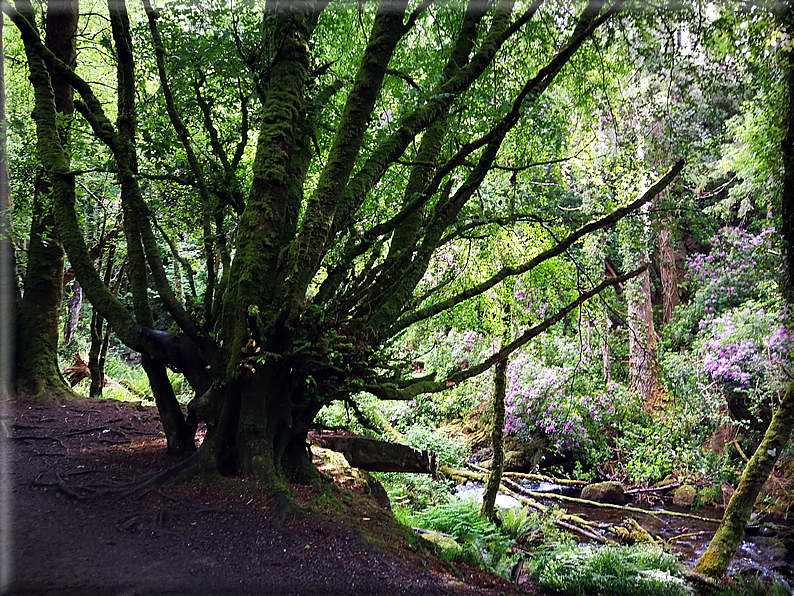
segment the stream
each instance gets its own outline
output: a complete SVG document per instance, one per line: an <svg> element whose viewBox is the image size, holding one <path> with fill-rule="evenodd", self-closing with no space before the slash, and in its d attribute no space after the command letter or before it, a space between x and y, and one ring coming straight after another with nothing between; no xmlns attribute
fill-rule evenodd
<svg viewBox="0 0 794 596"><path fill-rule="evenodd" d="M550 498L540 500L546 505L553 504L560 505L568 512L598 523L619 524L624 517L632 516L654 536L661 537L686 564L694 566L707 547L717 528L717 524L688 518L661 515L645 515L613 509L590 507L576 503L566 503ZM731 575L759 574L768 579L780 575L792 586L794 575L794 520L765 518L762 524L752 521L729 570ZM532 491L578 497L580 492L579 488L544 482L523 481L521 486ZM718 520L722 517L722 511L712 507L701 507L694 511L665 503L666 510L693 514ZM482 498L483 483L470 481L457 487L456 494L461 498ZM499 493L496 505L506 508L521 505L518 501L506 494ZM631 506L658 512L660 507L650 507L646 504L629 502ZM788 544L791 551L786 548L784 542Z"/></svg>

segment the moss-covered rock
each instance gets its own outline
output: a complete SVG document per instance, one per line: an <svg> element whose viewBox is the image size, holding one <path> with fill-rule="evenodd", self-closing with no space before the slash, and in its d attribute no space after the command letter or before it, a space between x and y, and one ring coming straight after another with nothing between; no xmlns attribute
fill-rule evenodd
<svg viewBox="0 0 794 596"><path fill-rule="evenodd" d="M673 493L673 503L678 506L687 507L691 507L695 501L698 493L697 489L690 485L685 484L677 488Z"/></svg>
<svg viewBox="0 0 794 596"><path fill-rule="evenodd" d="M586 486L582 491L580 498L602 503L608 503L622 505L626 503L623 487L621 483L614 481L597 483Z"/></svg>
<svg viewBox="0 0 794 596"><path fill-rule="evenodd" d="M672 474L668 474L660 481L653 484L651 488L657 488L665 486L676 483L677 481L676 477Z"/></svg>
<svg viewBox="0 0 794 596"><path fill-rule="evenodd" d="M437 545L440 551L444 553L449 553L455 551L459 551L463 548L453 538L445 536L441 534L430 532L426 533L422 533L420 537Z"/></svg>

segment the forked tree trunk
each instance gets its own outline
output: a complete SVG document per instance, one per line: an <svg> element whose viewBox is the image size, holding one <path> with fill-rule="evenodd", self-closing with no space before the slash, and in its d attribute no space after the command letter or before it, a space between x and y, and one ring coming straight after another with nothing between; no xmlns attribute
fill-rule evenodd
<svg viewBox="0 0 794 596"><path fill-rule="evenodd" d="M225 473L240 473L276 482L282 479L298 483L311 483L319 478L319 473L312 463L307 438L310 425L322 405L305 390L306 383L300 383L284 368L272 363L241 372L237 381L220 388L213 388L201 403L196 402L190 406L200 417L210 420L218 420L217 424L208 424L208 432L201 446L212 469Z"/></svg>

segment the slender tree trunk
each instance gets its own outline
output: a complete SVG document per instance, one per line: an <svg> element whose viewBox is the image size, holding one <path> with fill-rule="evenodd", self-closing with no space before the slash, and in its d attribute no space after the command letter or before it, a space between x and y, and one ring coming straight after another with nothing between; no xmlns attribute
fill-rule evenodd
<svg viewBox="0 0 794 596"><path fill-rule="evenodd" d="M628 305L630 376L632 385L640 394L648 407L652 407L659 393L658 380L658 367L656 363L657 346L652 309L649 271L646 269L640 276L629 282Z"/></svg>
<svg viewBox="0 0 794 596"><path fill-rule="evenodd" d="M794 383L789 388L775 413L760 445L751 458L741 477L739 484L731 498L720 525L707 550L698 561L695 570L708 576L716 578L722 577L726 573L742 539L756 500L779 456L785 447L794 427Z"/></svg>
<svg viewBox="0 0 794 596"><path fill-rule="evenodd" d="M509 357L505 357L496 364L494 382L493 411L494 415L491 433L493 452L492 464L487 478L479 515L491 519L495 518L495 503L501 481L504 464L504 437L505 415L506 375Z"/></svg>
<svg viewBox="0 0 794 596"><path fill-rule="evenodd" d="M68 318L64 332L64 345L67 346L71 343L73 339L79 324L80 315L82 310L83 292L78 280L74 279L72 283L72 292L67 302L67 306Z"/></svg>
<svg viewBox="0 0 794 596"><path fill-rule="evenodd" d="M37 179L34 197L34 218L31 228L27 270L18 321L17 386L19 392L33 396L69 396L73 394L61 374L58 365L58 328L62 295L64 250L57 232L52 207L52 190L48 180L41 176ZM45 45L62 61L73 68L76 60L76 34L79 12L77 0L51 0L48 4ZM73 91L68 83L50 73L56 111L68 116L74 112ZM65 128L60 133L62 144L66 145L69 137Z"/></svg>
<svg viewBox="0 0 794 596"><path fill-rule="evenodd" d="M664 325L668 325L672 318L674 310L678 306L680 299L678 291L678 279L675 258L675 250L672 229L673 222L669 216L663 220L661 229L658 238L659 249L658 254L658 262L662 287L663 315Z"/></svg>
<svg viewBox="0 0 794 596"><path fill-rule="evenodd" d="M15 249L12 241L11 208L7 154L7 125L5 105L5 91L4 60L0 59L0 404L13 392L15 385L15 323L17 316L16 312L19 300L19 290L17 282L15 262ZM0 18L0 52L4 52L3 35L3 18ZM0 591L4 585L4 567L0 560ZM4 541L0 539L0 549L2 549Z"/></svg>
<svg viewBox="0 0 794 596"><path fill-rule="evenodd" d="M91 384L89 393L90 397L101 398L104 386L104 370L105 356L108 344L109 326L108 332L104 334L104 319L99 312L94 311L90 325L91 343L89 351L88 367L91 374ZM111 244L107 251L104 280L109 288L112 280L112 272L115 260L115 244Z"/></svg>

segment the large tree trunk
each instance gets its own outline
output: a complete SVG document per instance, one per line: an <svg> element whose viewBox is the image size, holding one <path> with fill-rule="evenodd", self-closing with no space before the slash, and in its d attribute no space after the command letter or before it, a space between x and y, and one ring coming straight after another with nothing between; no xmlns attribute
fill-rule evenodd
<svg viewBox="0 0 794 596"><path fill-rule="evenodd" d="M118 64L119 92L118 121L112 125L85 80L70 76L84 101L77 105L97 136L112 149L120 177L133 302L138 325L112 296L89 261L74 209L74 177L59 147L43 63L53 61L40 50L35 29L8 4L4 8L21 30L35 94L37 134L48 145L47 164L59 200L55 202L57 220L69 257L86 295L126 344L150 355L144 361L156 392L162 387L167 403L158 402L169 442L179 434L180 417L166 415L173 403L161 366L166 359L188 375L191 369L212 374L212 388L196 374L198 398L191 405L192 421L203 417L209 428L201 450L215 470L307 482L317 477L306 444L307 428L322 404L364 390L381 393L444 390L456 382L404 379L384 380L378 347L401 329L487 291L507 277L519 275L560 254L588 232L606 227L646 202L655 192L580 228L565 241L520 266L500 271L461 294L410 312L413 295L434 253L494 165L502 143L531 102L541 95L596 28L621 10L622 0L607 8L598 0L587 2L567 42L550 62L525 81L512 106L482 138L460 149L458 156L439 164L436 134L447 132L447 148L455 154L456 143L444 121L455 98L475 84L497 57L500 47L529 20L542 2L526 7L514 20L512 0L495 2L488 27L477 27L476 3L457 47L465 59L455 63L426 102L401 117L397 129L371 151L367 132L394 50L430 3L423 3L408 17L406 0L383 0L376 11L366 50L336 123L336 133L321 158L312 196L304 196L312 153L312 121L321 101L313 102L310 68L311 34L324 3L270 2L262 24L265 39L279 40L278 49L262 73L260 127L247 200L238 219L234 260L224 274L225 285L213 336L204 336L170 290L137 183L134 130L136 119L132 46L123 2L108 3ZM354 226L357 211L390 169L420 136L430 161L418 166L402 211L363 238ZM147 272L186 338L151 330ZM378 246L386 246L397 236L400 245L376 266L368 265L360 287L353 288L345 281L358 275L362 256L375 263L370 235ZM462 186L442 188L443 182L474 158L475 168L464 171ZM166 53L154 33L157 14L148 10L159 70ZM183 145L192 143L171 105L168 113ZM311 286L326 265L332 270L316 295ZM563 316L567 310L531 330L536 335ZM509 350L481 364L480 372L509 355ZM684 164L679 162L659 184L668 184ZM533 336L526 333L510 345L511 351ZM20 11L33 12L26 0L17 0ZM198 345L202 351L196 359L187 352ZM160 81L165 97L169 78ZM197 180L202 168L190 166Z"/></svg>
<svg viewBox="0 0 794 596"><path fill-rule="evenodd" d="M62 294L64 259L64 250L57 232L52 207L52 190L48 180L43 175L36 179L34 198L34 217L31 225L27 271L24 283L24 291L18 315L17 388L20 394L43 397L67 396L74 395L61 375L58 365L58 331ZM76 58L76 34L79 12L77 0L51 0L48 5L45 42L48 48L66 64L73 68ZM73 92L71 86L59 77L51 76L56 112L70 116L74 111ZM60 132L62 144L68 144L68 132L64 128Z"/></svg>

